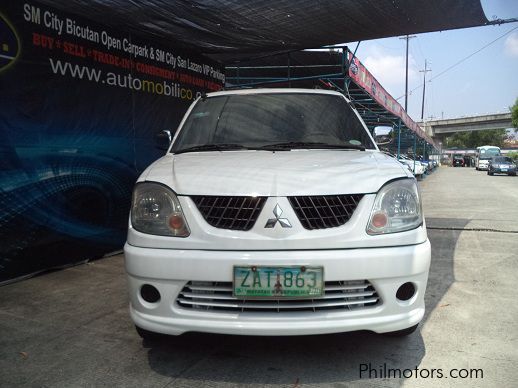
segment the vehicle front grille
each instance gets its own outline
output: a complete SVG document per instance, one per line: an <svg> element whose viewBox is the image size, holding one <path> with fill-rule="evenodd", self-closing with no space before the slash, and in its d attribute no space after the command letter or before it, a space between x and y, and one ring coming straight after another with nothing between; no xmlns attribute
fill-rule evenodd
<svg viewBox="0 0 518 388"><path fill-rule="evenodd" d="M350 219L364 194L353 194L351 195L338 195L316 196L299 196L287 197L290 203L303 227L309 230L331 228L340 226L346 223Z"/></svg>
<svg viewBox="0 0 518 388"><path fill-rule="evenodd" d="M178 305L187 309L209 311L244 312L277 312L290 313L302 311L339 311L361 309L379 305L381 300L373 286L366 280L357 281L341 281L325 282L325 295L312 299L239 299L233 296L232 282L205 282L191 281L186 284L176 299Z"/></svg>
<svg viewBox="0 0 518 388"><path fill-rule="evenodd" d="M267 197L230 196L191 196L191 198L206 221L212 226L218 228L243 231L249 231L254 225L266 201Z"/></svg>

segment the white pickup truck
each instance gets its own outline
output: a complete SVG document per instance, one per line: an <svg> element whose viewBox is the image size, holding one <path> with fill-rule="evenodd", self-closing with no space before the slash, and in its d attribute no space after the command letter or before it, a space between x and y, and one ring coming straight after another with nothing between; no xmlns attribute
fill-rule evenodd
<svg viewBox="0 0 518 388"><path fill-rule="evenodd" d="M297 89L262 89L217 92L199 98L188 110L165 154L142 173L134 189L125 255L130 297L130 313L140 335L145 338L159 333L177 335L190 331L250 335L304 335L362 330L403 335L413 332L424 316L424 298L430 262L430 251L417 182L408 169L380 151L359 115L342 94L330 91Z"/></svg>

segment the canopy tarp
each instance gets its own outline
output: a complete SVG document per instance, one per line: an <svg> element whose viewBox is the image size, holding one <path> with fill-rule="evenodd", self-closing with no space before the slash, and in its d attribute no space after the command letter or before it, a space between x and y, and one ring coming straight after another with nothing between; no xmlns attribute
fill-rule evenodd
<svg viewBox="0 0 518 388"><path fill-rule="evenodd" d="M71 12L126 31L151 35L162 41L179 46L185 46L228 62L243 55L252 56L269 53L321 47L327 45L418 33L480 26L488 23L479 0L284 0L156 0L138 1L116 0L42 0L47 4L67 12Z"/></svg>
<svg viewBox="0 0 518 388"><path fill-rule="evenodd" d="M414 141L413 134L417 135L420 145L424 142L435 148L439 148L435 143L404 110L402 106L391 96L360 61L348 49L344 48L339 51L303 51L280 54L251 60L227 67L227 84L231 87L286 87L317 88L336 90L343 92L353 103L355 107L371 131L378 126L389 126L402 129L401 141L406 151L409 143L411 149ZM390 146L397 149L397 144L394 140Z"/></svg>

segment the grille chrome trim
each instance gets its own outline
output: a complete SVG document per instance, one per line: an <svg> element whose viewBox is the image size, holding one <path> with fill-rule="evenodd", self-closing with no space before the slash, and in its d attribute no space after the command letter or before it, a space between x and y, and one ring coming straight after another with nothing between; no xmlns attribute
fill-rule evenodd
<svg viewBox="0 0 518 388"><path fill-rule="evenodd" d="M288 303L278 304L280 303L270 302L262 304L255 303L252 305L249 300L241 302L242 301L228 303L220 301L214 302L206 302L196 301L180 300L181 303L184 303L198 306L217 307L254 310L259 309L313 309L325 307L329 307L350 306L360 304L377 302L378 298L372 298L362 301L355 301L331 302L323 301L325 302Z"/></svg>
<svg viewBox="0 0 518 388"><path fill-rule="evenodd" d="M340 311L367 308L381 304L381 300L373 286L367 281L343 281L339 282L325 282L325 293L322 297L311 299L238 299L232 295L232 282L188 282L177 297L176 302L180 307L192 310L235 312L259 311L282 312L291 313L301 311Z"/></svg>
<svg viewBox="0 0 518 388"><path fill-rule="evenodd" d="M305 196L297 196L287 197L298 218L304 228L310 230L331 228L343 225L351 218L364 194L352 194L348 195Z"/></svg>
<svg viewBox="0 0 518 388"><path fill-rule="evenodd" d="M217 228L244 231L250 230L255 224L260 213L268 197L227 196L191 196L191 198L206 221L212 226Z"/></svg>
<svg viewBox="0 0 518 388"><path fill-rule="evenodd" d="M192 290L207 291L224 291L233 292L232 287L214 286L197 286L191 285L188 287Z"/></svg>
<svg viewBox="0 0 518 388"><path fill-rule="evenodd" d="M182 296L181 300L185 300L183 298L207 299L220 300L237 300L241 301L245 299L238 299L230 295L206 294L194 293L186 292L182 292ZM373 296L375 293L375 291L369 291L367 292L351 293L346 295L349 298L356 298L360 297ZM318 298L312 300L319 299L317 300L332 299L337 299L337 295L331 294L333 295L324 295ZM292 300L288 298L284 300Z"/></svg>

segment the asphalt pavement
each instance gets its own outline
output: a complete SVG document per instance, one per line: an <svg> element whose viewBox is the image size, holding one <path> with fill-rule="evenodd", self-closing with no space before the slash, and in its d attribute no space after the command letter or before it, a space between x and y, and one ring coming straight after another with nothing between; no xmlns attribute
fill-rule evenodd
<svg viewBox="0 0 518 388"><path fill-rule="evenodd" d="M394 338L363 332L316 336L286 337L245 337L190 333L179 337L164 338L152 343L144 342L138 337L128 315L128 304L122 254L63 270L55 271L0 288L0 387L71 387L104 386L151 387L329 387L461 386L518 387L518 310L516 284L518 277L518 177L494 176L468 168L441 168L420 182L432 253L432 263L426 298L427 315L417 332L407 338ZM389 369L399 369L406 377L388 377Z"/></svg>

